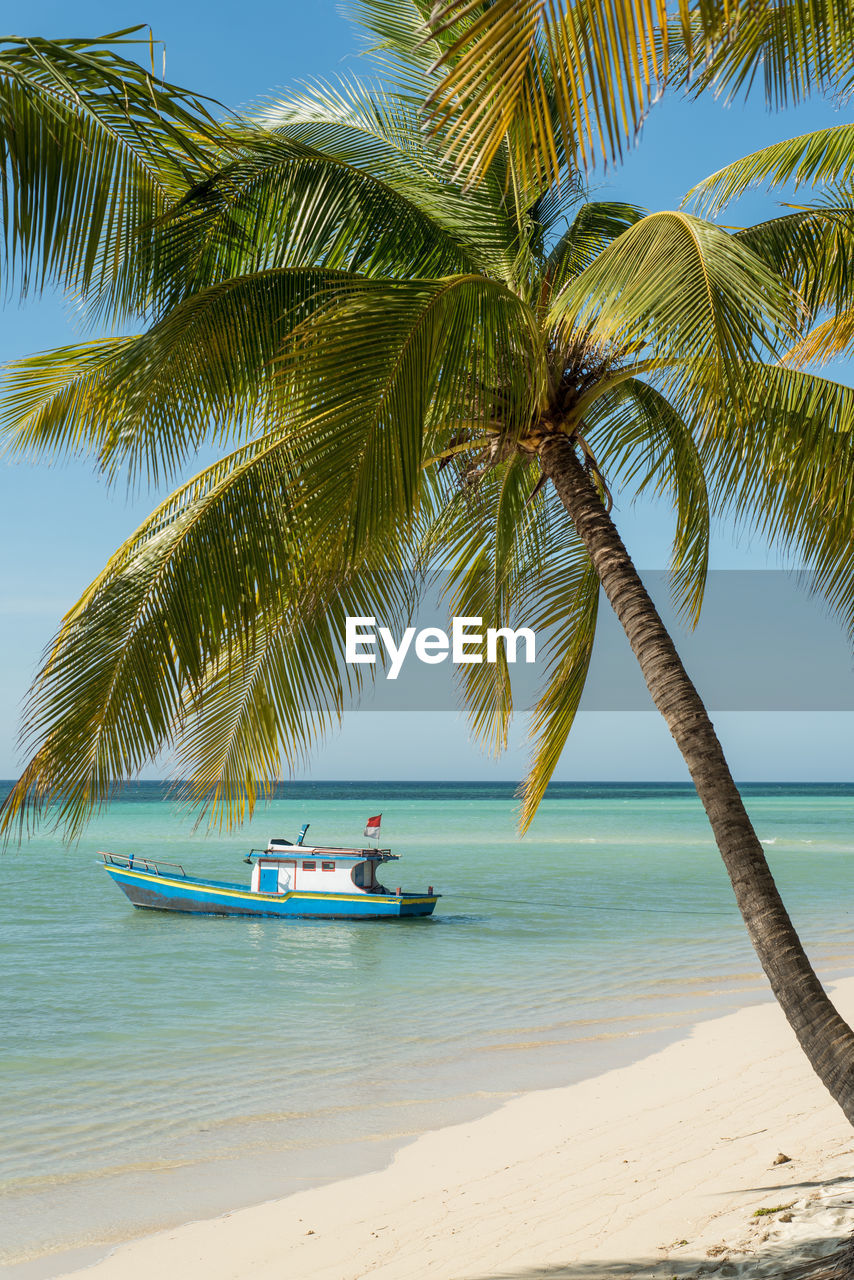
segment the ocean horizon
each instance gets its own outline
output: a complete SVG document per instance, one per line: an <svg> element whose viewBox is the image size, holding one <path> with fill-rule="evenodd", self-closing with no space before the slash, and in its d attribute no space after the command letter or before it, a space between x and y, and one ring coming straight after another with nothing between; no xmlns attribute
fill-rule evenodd
<svg viewBox="0 0 854 1280"><path fill-rule="evenodd" d="M489 1110L516 1092L566 1083L621 1065L683 1035L695 1021L770 997L691 783L553 782L527 837L517 838L515 782L341 781L285 783L237 833L200 833L166 782L127 783L72 847L45 831L0 856L0 955L4 1036L0 1122L0 1259L14 1274L49 1275L50 1259L76 1250L82 1259L128 1236L279 1195L385 1162L396 1146L421 1132ZM243 881L243 855L272 836L294 837L310 821L309 838L333 845L360 844L367 816L383 811L382 844L403 855L398 879L406 890L433 885L442 896L433 918L389 923L201 918L133 909L96 863L101 849L179 861L193 874ZM850 858L854 850L854 783L760 783L740 784L784 899L823 981L854 971Z"/></svg>

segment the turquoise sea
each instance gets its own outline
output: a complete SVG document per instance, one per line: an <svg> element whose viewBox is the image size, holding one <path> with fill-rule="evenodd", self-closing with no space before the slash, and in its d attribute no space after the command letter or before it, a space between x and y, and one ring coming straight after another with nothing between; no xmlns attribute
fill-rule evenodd
<svg viewBox="0 0 854 1280"><path fill-rule="evenodd" d="M518 841L511 784L292 783L239 834L202 836L158 783L130 786L72 848L45 834L0 855L0 1259L14 1276L47 1276L129 1235L283 1194L384 1162L396 1145L419 1132L491 1109L512 1092L573 1081L647 1053L698 1019L768 996L699 804L688 785L553 784L528 837ZM294 838L302 822L311 822L310 838L334 845L359 843L367 816L383 811L383 843L405 856L392 878L409 890L433 885L444 895L433 919L396 922L288 922L192 917L134 910L95 862L99 848L181 861L188 871L241 882L248 873L241 856L273 835ZM746 785L743 792L790 912L825 980L854 970L854 785Z"/></svg>

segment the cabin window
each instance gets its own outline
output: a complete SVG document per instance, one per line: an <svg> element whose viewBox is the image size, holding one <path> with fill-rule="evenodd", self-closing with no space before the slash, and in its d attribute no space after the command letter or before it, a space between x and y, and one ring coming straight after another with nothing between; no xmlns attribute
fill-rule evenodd
<svg viewBox="0 0 854 1280"><path fill-rule="evenodd" d="M323 861L321 864L322 871L327 872L327 871L331 872L335 870L335 861Z"/></svg>
<svg viewBox="0 0 854 1280"><path fill-rule="evenodd" d="M302 861L302 869L305 871L316 871L316 862L312 860L313 861Z"/></svg>

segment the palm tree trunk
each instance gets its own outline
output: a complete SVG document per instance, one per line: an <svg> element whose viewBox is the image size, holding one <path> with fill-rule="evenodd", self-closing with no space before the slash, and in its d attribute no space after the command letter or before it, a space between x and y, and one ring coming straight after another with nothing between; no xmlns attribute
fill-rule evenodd
<svg viewBox="0 0 854 1280"><path fill-rule="evenodd" d="M589 554L605 592L627 636L651 694L685 760L708 817L750 937L774 993L816 1073L854 1125L854 1034L837 1012L811 966L782 901L708 715L604 505L566 436L548 437L540 447L541 462Z"/></svg>

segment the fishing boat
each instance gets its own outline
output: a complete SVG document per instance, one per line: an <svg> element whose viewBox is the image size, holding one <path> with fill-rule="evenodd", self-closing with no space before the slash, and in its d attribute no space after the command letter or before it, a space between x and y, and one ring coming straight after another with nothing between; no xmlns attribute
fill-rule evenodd
<svg viewBox="0 0 854 1280"><path fill-rule="evenodd" d="M135 907L203 914L285 918L362 919L392 919L431 916L439 896L430 885L426 894L387 888L378 879L381 866L400 860L390 849L309 846L304 843L309 824L305 824L295 842L282 838L270 839L265 850L252 849L243 861L251 866L250 886L189 876L181 864L132 855L102 852L103 867ZM380 815L369 820L365 835L379 836Z"/></svg>

